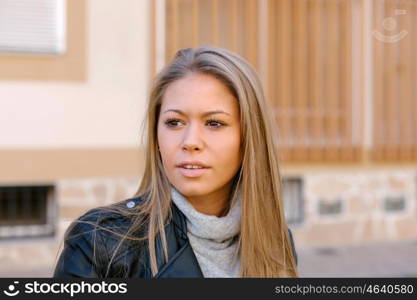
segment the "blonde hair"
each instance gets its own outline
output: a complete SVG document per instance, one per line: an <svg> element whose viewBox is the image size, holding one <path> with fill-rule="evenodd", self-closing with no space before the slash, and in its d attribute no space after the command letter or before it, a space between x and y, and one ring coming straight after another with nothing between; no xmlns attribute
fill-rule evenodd
<svg viewBox="0 0 417 300"><path fill-rule="evenodd" d="M242 165L234 181L232 197L236 197L238 190L242 192L242 219L239 245L242 277L297 277L297 272L284 215L282 196L282 186L278 160L276 129L258 77L253 68L241 57L225 49L213 47L201 47L194 49L183 49L177 52L176 56L156 77L151 88L144 128L146 163L142 180L136 195L145 199L137 209L137 217L129 232L133 232L139 227L144 226L144 219L148 221L147 238L152 275L158 272L156 256L155 241L159 233L164 251L165 260L169 260L164 226L171 220L171 186L165 174L158 148L157 135L157 124L164 93L169 84L194 72L212 75L226 85L239 101L243 158Z"/></svg>

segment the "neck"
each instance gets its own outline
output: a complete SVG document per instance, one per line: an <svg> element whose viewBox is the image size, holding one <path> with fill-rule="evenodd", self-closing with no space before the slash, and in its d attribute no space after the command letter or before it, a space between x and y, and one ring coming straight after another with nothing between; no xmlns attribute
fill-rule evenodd
<svg viewBox="0 0 417 300"><path fill-rule="evenodd" d="M199 196L192 196L186 197L187 199L198 212L208 215L213 215L219 217L226 215L229 209L229 202L230 184L221 189L205 195Z"/></svg>

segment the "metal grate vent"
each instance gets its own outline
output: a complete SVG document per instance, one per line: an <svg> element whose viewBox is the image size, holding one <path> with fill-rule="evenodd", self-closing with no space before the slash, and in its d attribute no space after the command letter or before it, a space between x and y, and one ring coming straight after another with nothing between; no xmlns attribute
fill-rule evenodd
<svg viewBox="0 0 417 300"><path fill-rule="evenodd" d="M54 234L54 209L53 186L7 186L5 187L0 187L0 238L20 237L29 236L45 236Z"/></svg>
<svg viewBox="0 0 417 300"><path fill-rule="evenodd" d="M406 201L405 197L404 197L398 196L400 197L386 197L384 200L384 207L385 211L390 212L400 212L405 210L406 202Z"/></svg>
<svg viewBox="0 0 417 300"><path fill-rule="evenodd" d="M319 208L319 215L323 216L340 215L342 212L342 200L338 198L334 199L320 199L318 203L319 205L318 210Z"/></svg>

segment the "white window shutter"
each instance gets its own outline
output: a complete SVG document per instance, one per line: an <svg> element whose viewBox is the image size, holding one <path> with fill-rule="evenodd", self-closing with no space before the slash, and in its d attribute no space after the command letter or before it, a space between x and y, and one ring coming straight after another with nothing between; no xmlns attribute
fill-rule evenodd
<svg viewBox="0 0 417 300"><path fill-rule="evenodd" d="M0 53L19 53L60 54L64 53L66 48L66 0L0 0Z"/></svg>

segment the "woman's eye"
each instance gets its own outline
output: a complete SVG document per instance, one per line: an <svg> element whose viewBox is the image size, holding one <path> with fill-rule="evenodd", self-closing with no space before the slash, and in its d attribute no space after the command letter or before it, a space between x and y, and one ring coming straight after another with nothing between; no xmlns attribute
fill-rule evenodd
<svg viewBox="0 0 417 300"><path fill-rule="evenodd" d="M164 122L166 125L167 126L171 128L175 128L181 125L181 121L177 119L169 119ZM215 120L208 120L207 119L206 124L213 128L219 128L224 126L226 125L222 122Z"/></svg>
<svg viewBox="0 0 417 300"><path fill-rule="evenodd" d="M166 121L165 120L165 124L169 127L177 127L179 125L180 121L175 119L170 119Z"/></svg>
<svg viewBox="0 0 417 300"><path fill-rule="evenodd" d="M224 126L225 124L219 121L215 120L208 120L207 122L211 127L218 128Z"/></svg>

